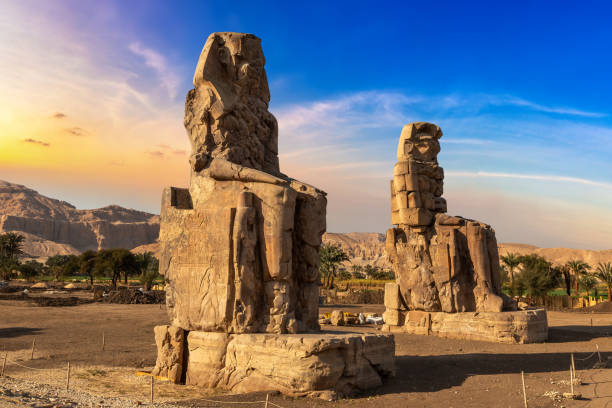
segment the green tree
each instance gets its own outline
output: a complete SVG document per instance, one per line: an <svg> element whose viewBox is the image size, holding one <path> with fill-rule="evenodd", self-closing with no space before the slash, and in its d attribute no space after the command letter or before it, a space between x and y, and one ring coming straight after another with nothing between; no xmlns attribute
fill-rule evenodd
<svg viewBox="0 0 612 408"><path fill-rule="evenodd" d="M563 279L563 281L565 285L565 289L568 296L571 296L571 290L572 274L571 270L567 264L558 267Z"/></svg>
<svg viewBox="0 0 612 408"><path fill-rule="evenodd" d="M515 253L509 253L506 255L501 257L502 262L508 273L510 286L510 291L513 296L516 294L515 279L514 274L516 270L520 264L520 256Z"/></svg>
<svg viewBox="0 0 612 408"><path fill-rule="evenodd" d="M14 271L19 267L19 256L23 254L23 243L25 238L21 235L11 232L0 235L0 278L7 280L11 279Z"/></svg>
<svg viewBox="0 0 612 408"><path fill-rule="evenodd" d="M29 281L31 281L37 276L42 274L44 265L41 263L34 260L30 260L18 266L18 270L23 278Z"/></svg>
<svg viewBox="0 0 612 408"><path fill-rule="evenodd" d="M160 276L159 271L159 263L158 259L154 256L152 252L144 252L146 253L136 254L135 257L138 268L140 272L140 280L144 287L146 291L150 290L154 281Z"/></svg>
<svg viewBox="0 0 612 408"><path fill-rule="evenodd" d="M354 265L351 265L351 272L352 278L357 279L365 279L365 275L363 271L363 267L364 266L352 264Z"/></svg>
<svg viewBox="0 0 612 408"><path fill-rule="evenodd" d="M612 264L609 262L605 263L600 263L598 264L594 274L596 277L606 284L608 297L608 302L612 302Z"/></svg>
<svg viewBox="0 0 612 408"><path fill-rule="evenodd" d="M111 277L111 280L113 288L117 289L117 283L123 273L126 283L128 275L137 274L139 270L136 258L129 250L120 248L118 249L99 250L94 267L94 273Z"/></svg>
<svg viewBox="0 0 612 408"><path fill-rule="evenodd" d="M89 277L90 283L92 286L94 282L95 272L95 268L97 256L97 252L92 250L87 250L80 255L78 259L79 272L84 275Z"/></svg>
<svg viewBox="0 0 612 408"><path fill-rule="evenodd" d="M569 260L566 265L572 271L574 282L576 294L579 295L579 288L580 276L586 273L591 267L585 262L581 260Z"/></svg>
<svg viewBox="0 0 612 408"><path fill-rule="evenodd" d="M75 255L62 255L58 254L48 258L45 264L49 269L53 276L54 282L64 278L65 276L69 276L75 274L79 269L79 257Z"/></svg>
<svg viewBox="0 0 612 408"><path fill-rule="evenodd" d="M544 258L535 254L525 255L519 257L520 263L520 274L517 280L517 284L521 289L526 291L529 296L544 296L551 290L557 287L561 276L559 268L553 268L551 264Z"/></svg>
<svg viewBox="0 0 612 408"><path fill-rule="evenodd" d="M338 266L343 262L349 260L348 255L338 246L331 244L323 244L320 249L320 272L322 276L323 285L326 289L330 289L333 287L334 279L336 275Z"/></svg>
<svg viewBox="0 0 612 408"><path fill-rule="evenodd" d="M597 295L597 280L596 276L586 273L588 274L584 274L580 277L580 281L579 283L581 288L586 291L588 297L590 291L595 290L594 296L596 297Z"/></svg>

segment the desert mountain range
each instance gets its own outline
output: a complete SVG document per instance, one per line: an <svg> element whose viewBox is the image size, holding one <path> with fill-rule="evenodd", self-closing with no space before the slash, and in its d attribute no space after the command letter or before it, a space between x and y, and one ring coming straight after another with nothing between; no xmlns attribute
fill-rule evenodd
<svg viewBox="0 0 612 408"><path fill-rule="evenodd" d="M137 252L151 251L158 253L159 216L157 215L113 205L98 209L80 210L67 202L46 197L27 187L0 180L0 233L12 231L26 236L24 250L30 257L43 259L55 254L77 254L88 249L127 248ZM349 255L351 263L362 265L369 264L385 268L391 268L385 253L385 234L353 231L352 233L326 233L323 238L324 242L338 244ZM499 247L500 256L512 252L521 254L536 253L556 264L561 264L573 259L580 259L592 265L602 262L612 262L612 249L600 251L562 248L541 248L532 245L511 243L501 243Z"/></svg>
<svg viewBox="0 0 612 408"><path fill-rule="evenodd" d="M132 248L157 241L159 233L159 216L153 214L112 205L100 209L82 210L76 209L71 203L46 197L27 187L0 180L0 232L15 231L25 236L24 252L31 257L44 258L56 254L76 254L89 249L96 250L108 248Z"/></svg>

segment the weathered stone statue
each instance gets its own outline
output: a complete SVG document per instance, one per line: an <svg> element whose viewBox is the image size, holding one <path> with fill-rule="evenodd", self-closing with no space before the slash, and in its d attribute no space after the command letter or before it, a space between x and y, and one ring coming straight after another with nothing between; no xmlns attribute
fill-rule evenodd
<svg viewBox="0 0 612 408"><path fill-rule="evenodd" d="M442 197L444 173L437 161L442 133L439 127L430 123L416 122L404 126L399 141L391 188L391 199L392 223L397 227L387 230L386 251L392 263L397 283L386 287L386 320L392 325L403 325L402 310L451 313L462 312L501 312L505 310L516 310L515 302L502 293L498 251L494 230L488 225L468 219L446 215L447 205Z"/></svg>
<svg viewBox="0 0 612 408"><path fill-rule="evenodd" d="M213 33L209 37L200 56L193 81L194 89L188 92L185 109L185 126L192 145L190 189L168 188L163 192L160 233L160 270L166 280L167 306L171 324L155 328L158 356L155 373L179 382L246 391L278 389L288 393L347 388L367 388L380 383L381 377L392 372L393 339L387 335L368 340L365 336L291 335L318 331L319 246L326 227L326 197L323 191L282 174L279 169L277 121L267 108L270 98L260 39L250 34L234 33ZM351 373L341 368L348 355L358 364L382 359L375 370L372 365Z"/></svg>
<svg viewBox="0 0 612 408"><path fill-rule="evenodd" d="M397 227L388 230L386 244L388 253L392 261L403 298L409 308L416 310L454 312L475 311L501 312L503 307L499 262L495 234L490 226L471 220L446 215L446 200L442 198L444 173L437 161L442 133L439 127L431 123L418 122L405 125L400 136L397 154L398 161L394 168L394 177L391 183L392 221Z"/></svg>
<svg viewBox="0 0 612 408"><path fill-rule="evenodd" d="M165 191L162 206L160 240L162 245L161 268L168 283L166 287L172 324L188 330L219 331L231 333L267 332L274 333L295 333L318 329L318 251L325 228L326 204L325 192L280 174L277 152L277 122L267 108L270 98L264 65L265 61L259 39L252 35L233 33L217 33L209 37L200 57L194 78L194 89L187 94L185 124L192 146L191 166L192 170L190 190L170 188Z"/></svg>

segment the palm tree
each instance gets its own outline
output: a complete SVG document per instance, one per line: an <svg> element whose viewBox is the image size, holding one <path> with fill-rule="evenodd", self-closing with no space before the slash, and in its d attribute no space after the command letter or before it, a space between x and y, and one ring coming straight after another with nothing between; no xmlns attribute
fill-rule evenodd
<svg viewBox="0 0 612 408"><path fill-rule="evenodd" d="M143 284L146 291L150 290L153 282L159 275L158 271L159 269L159 263L157 259L152 252L146 252L135 255L138 268L140 272L140 279Z"/></svg>
<svg viewBox="0 0 612 408"><path fill-rule="evenodd" d="M336 275L337 268L342 262L350 260L349 259L348 255L338 246L331 244L323 244L320 249L320 271L323 276L324 286L327 290L333 288L334 278Z"/></svg>
<svg viewBox="0 0 612 408"><path fill-rule="evenodd" d="M1 235L0 236L0 257L15 260L19 255L23 254L23 249L24 236L11 232Z"/></svg>
<svg viewBox="0 0 612 408"><path fill-rule="evenodd" d="M597 267L595 271L594 275L602 281L607 285L608 302L612 302L612 265L610 262L604 263L600 262Z"/></svg>
<svg viewBox="0 0 612 408"><path fill-rule="evenodd" d="M581 260L570 260L566 264L572 272L574 276L574 280L575 288L576 293L579 294L579 284L580 276L586 273L590 269L590 265L585 262Z"/></svg>
<svg viewBox="0 0 612 408"><path fill-rule="evenodd" d="M565 285L565 289L568 296L571 296L571 288L572 274L570 269L568 265L566 263L565 265L557 266L563 278L564 283Z"/></svg>
<svg viewBox="0 0 612 408"><path fill-rule="evenodd" d="M501 257L502 262L506 266L509 273L510 279L510 287L513 296L515 291L514 278L514 273L515 269L520 265L520 259L518 254L513 253L509 253L506 255Z"/></svg>
<svg viewBox="0 0 612 408"><path fill-rule="evenodd" d="M11 232L0 235L0 279L9 280L13 275L14 270L19 266L19 255L23 254L22 250L24 238L24 236Z"/></svg>

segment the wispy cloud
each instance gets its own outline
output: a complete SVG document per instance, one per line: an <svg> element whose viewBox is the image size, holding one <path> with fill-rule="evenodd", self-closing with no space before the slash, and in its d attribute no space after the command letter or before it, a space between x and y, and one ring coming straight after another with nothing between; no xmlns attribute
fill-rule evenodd
<svg viewBox="0 0 612 408"><path fill-rule="evenodd" d="M146 153L153 158L160 159L165 157L165 154L161 151L151 151Z"/></svg>
<svg viewBox="0 0 612 408"><path fill-rule="evenodd" d="M592 112L571 108L563 107L555 107L547 106L532 102L521 98L510 96L507 96L500 98L501 104L505 104L528 108L536 111L563 115L580 116L594 118L600 118L608 115L604 113Z"/></svg>
<svg viewBox="0 0 612 408"><path fill-rule="evenodd" d="M499 178L521 179L554 182L576 183L591 186L600 187L612 190L612 183L605 182L577 177L549 175L512 173L487 172L479 171L474 172L466 171L448 171L444 174L448 176L461 177L476 177Z"/></svg>
<svg viewBox="0 0 612 408"><path fill-rule="evenodd" d="M177 94L180 80L177 74L170 69L165 57L160 53L150 48L144 46L138 42L134 42L129 45L129 50L134 53L134 54L143 58L146 65L154 70L157 74L162 84L166 89L171 98L175 98Z"/></svg>
<svg viewBox="0 0 612 408"><path fill-rule="evenodd" d="M73 128L68 128L64 129L65 132L73 136L75 136L79 137L87 135L88 133L86 130L79 127L71 127Z"/></svg>
<svg viewBox="0 0 612 408"><path fill-rule="evenodd" d="M42 141L30 138L27 138L22 141L25 143L26 143L38 145L45 147L49 147L50 145L49 143Z"/></svg>
<svg viewBox="0 0 612 408"><path fill-rule="evenodd" d="M67 117L67 115L61 112L57 112L51 116L53 117L51 118L56 119L63 119Z"/></svg>

